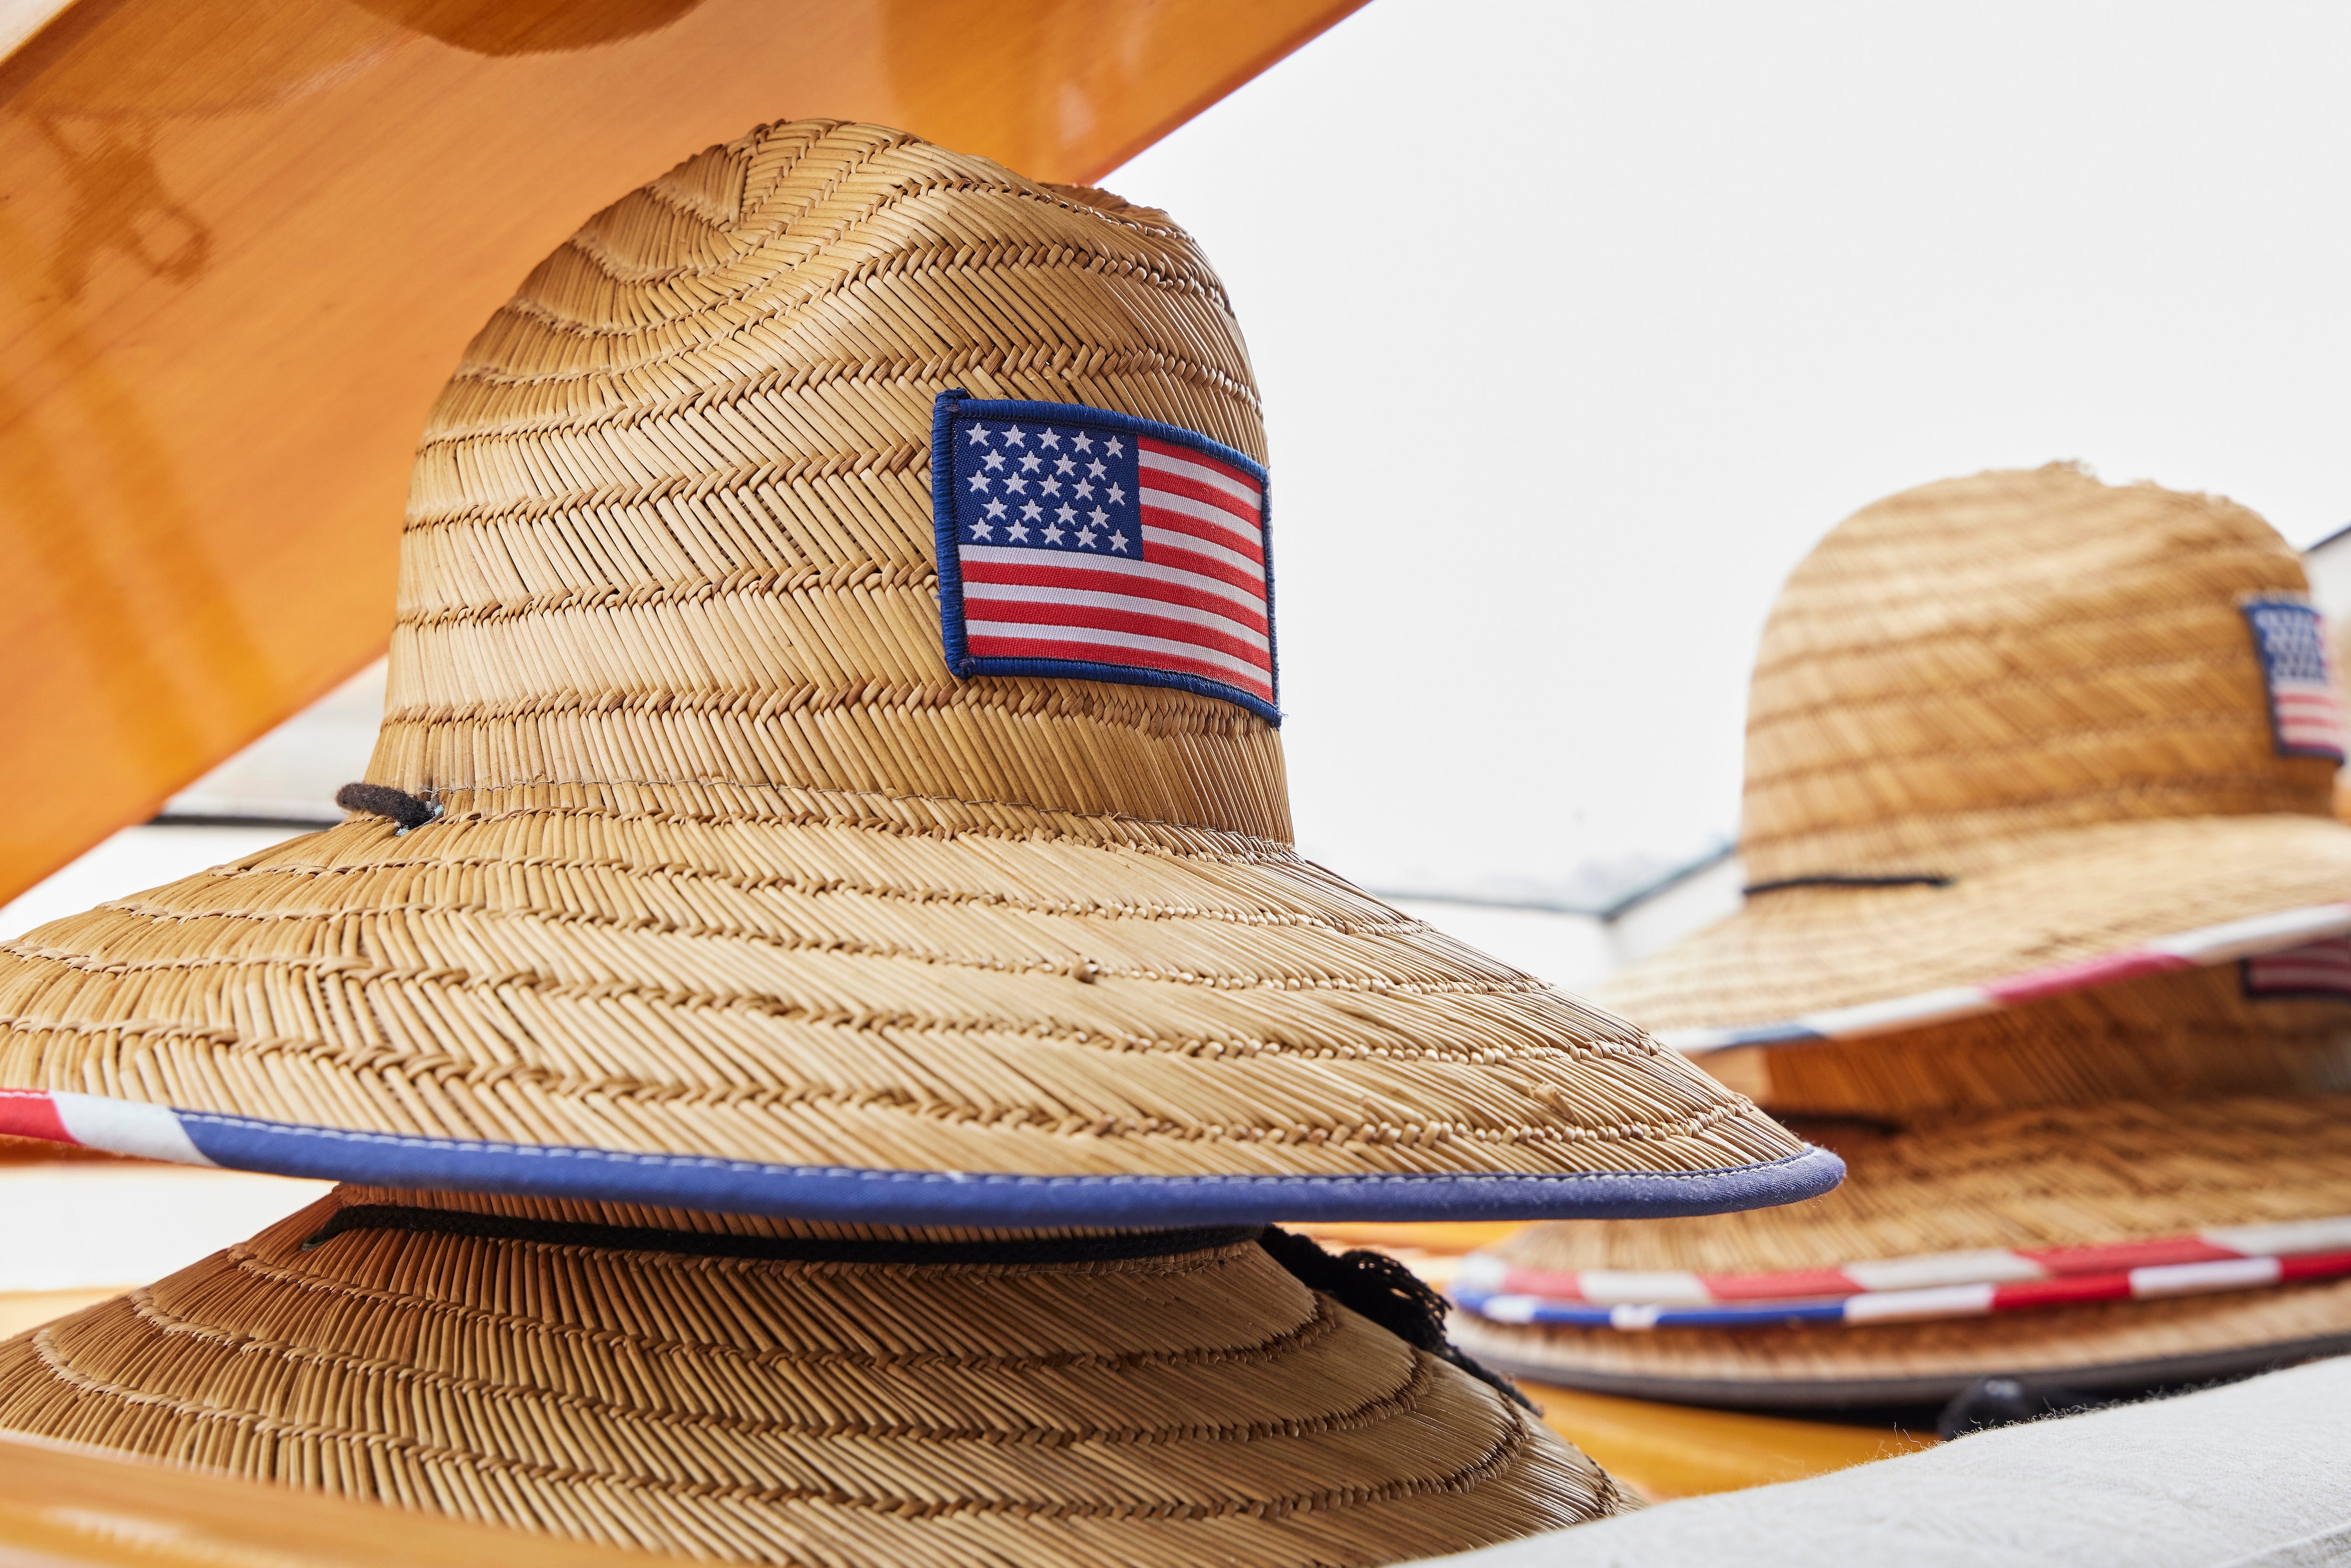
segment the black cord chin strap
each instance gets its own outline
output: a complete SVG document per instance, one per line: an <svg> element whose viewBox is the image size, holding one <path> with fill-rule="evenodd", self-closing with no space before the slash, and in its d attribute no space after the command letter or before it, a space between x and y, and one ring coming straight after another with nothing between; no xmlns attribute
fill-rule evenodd
<svg viewBox="0 0 2351 1568"><path fill-rule="evenodd" d="M1259 1236L1259 1245L1291 1275L1310 1289L1325 1294L1418 1349L1445 1361L1495 1388L1511 1402L1531 1412L1537 1408L1511 1382L1480 1364L1451 1343L1446 1331L1447 1303L1440 1294L1396 1259L1363 1249L1334 1255L1310 1239L1269 1225Z"/></svg>
<svg viewBox="0 0 2351 1568"><path fill-rule="evenodd" d="M1804 887L1881 888L1920 885L1938 888L1951 885L1956 879L1942 873L1917 873L1885 874L1825 873L1781 879L1749 884L1741 890L1746 897L1788 889Z"/></svg>

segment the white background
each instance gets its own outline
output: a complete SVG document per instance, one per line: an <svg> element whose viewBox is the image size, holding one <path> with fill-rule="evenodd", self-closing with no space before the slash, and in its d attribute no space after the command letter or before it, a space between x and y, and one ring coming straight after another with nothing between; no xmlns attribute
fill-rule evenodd
<svg viewBox="0 0 2351 1568"><path fill-rule="evenodd" d="M2351 519L2351 5L2272 4L1589 4L1379 0L1103 181L1128 198L1166 207L1200 237L1235 295L1270 410L1280 643L1294 802L1305 850L1374 887L1564 892L1586 862L1683 859L1736 830L1741 715L1751 646L1780 579L1828 526L1876 496L1949 475L2080 457L2104 476L2231 494L2304 545Z"/></svg>

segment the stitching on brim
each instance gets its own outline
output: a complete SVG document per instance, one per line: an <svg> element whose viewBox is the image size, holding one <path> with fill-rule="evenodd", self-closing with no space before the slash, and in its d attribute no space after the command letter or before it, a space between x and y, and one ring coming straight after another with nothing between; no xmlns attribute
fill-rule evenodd
<svg viewBox="0 0 2351 1568"><path fill-rule="evenodd" d="M798 1180L808 1177L922 1185L1052 1187L1145 1186L1261 1186L1273 1184L1305 1183L1319 1186L1381 1186L1400 1183L1505 1182L1558 1185L1600 1181L1692 1182L1764 1173L1816 1158L1823 1151L1813 1146L1772 1160L1691 1171L1586 1172L1523 1174L1508 1172L1360 1173L1336 1175L1051 1176L979 1172L898 1171L832 1166L789 1166L697 1155L653 1155L561 1145L493 1145L406 1134L370 1133L266 1122L219 1113L174 1109L173 1113L184 1120L274 1136L314 1137L475 1155L517 1155L654 1167L706 1170L744 1175L778 1174Z"/></svg>
<svg viewBox="0 0 2351 1568"><path fill-rule="evenodd" d="M615 789L737 790L812 794L859 802L914 803L1028 811L1048 818L1066 817L1081 822L1125 823L1196 834L1227 836L1273 850L1273 854L1242 862L1310 864L1290 844L1237 829L1114 812L1092 812L1016 800L890 792L789 783L759 784L729 780L523 779L421 787L413 792L423 799L513 790L611 788ZM672 818L752 822L793 822L790 817L758 818L737 812L694 814L632 811L617 807L567 803L519 807L494 814L468 812L442 819L451 824L507 820L520 816L560 813L655 821ZM1167 849L1163 846L1117 845L1122 849L1151 850L1187 858L1212 859L1212 853ZM1013 831L992 825L946 830L956 834L1002 835ZM896 824L881 818L881 825L928 831L916 824ZM841 821L801 813L812 823Z"/></svg>

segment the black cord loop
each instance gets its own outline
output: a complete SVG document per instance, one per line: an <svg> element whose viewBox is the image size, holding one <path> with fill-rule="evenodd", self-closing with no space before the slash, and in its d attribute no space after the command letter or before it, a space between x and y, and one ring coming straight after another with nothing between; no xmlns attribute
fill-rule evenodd
<svg viewBox="0 0 2351 1568"><path fill-rule="evenodd" d="M1300 1282L1332 1298L1415 1347L1445 1361L1495 1388L1511 1402L1531 1412L1536 1407L1510 1381L1487 1368L1453 1345L1445 1329L1448 1302L1400 1260L1368 1249L1355 1249L1334 1255L1309 1238L1268 1226L1259 1237L1259 1245Z"/></svg>
<svg viewBox="0 0 2351 1568"><path fill-rule="evenodd" d="M373 814L394 821L402 833L424 825L439 815L441 808L420 798L387 786L358 782L343 785L334 795L334 803L347 810Z"/></svg>

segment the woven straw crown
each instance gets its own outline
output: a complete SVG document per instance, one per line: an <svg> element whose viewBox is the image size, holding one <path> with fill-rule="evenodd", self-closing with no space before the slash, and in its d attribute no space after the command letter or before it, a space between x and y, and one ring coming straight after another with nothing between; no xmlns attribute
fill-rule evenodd
<svg viewBox="0 0 2351 1568"><path fill-rule="evenodd" d="M1249 364L1222 287L1187 235L1160 214L1097 193L1041 185L885 130L814 122L791 124L703 154L601 214L540 267L476 340L429 420L413 481L384 728L371 779L429 794L561 784L784 788L801 811L919 819L922 801L955 825L1067 811L1289 838L1288 809L1276 730L1236 706L1185 692L1077 681L955 679L940 650L928 461L933 398L952 384L986 397L1087 403L1184 425L1263 461L1263 425Z"/></svg>
<svg viewBox="0 0 2351 1568"><path fill-rule="evenodd" d="M1992 474L1923 486L1867 507L1834 528L1792 573L1766 624L1750 691L1740 853L1751 884L1844 873L1954 872L1999 855L2001 842L2035 831L2154 818L2329 811L2335 763L2278 753L2262 665L2240 605L2250 595L2307 591L2298 556L2255 514L2224 499L2141 486L2107 486L2062 464L2028 474Z"/></svg>
<svg viewBox="0 0 2351 1568"><path fill-rule="evenodd" d="M2142 485L2106 486L2067 464L1932 483L1871 505L1835 528L1792 572L1768 622L1751 685L1741 851L1750 896L1735 916L1609 978L1599 997L1685 1051L1882 1037L2168 968L2228 961L2351 932L2351 833L2328 815L2340 726L2298 557L2262 519L2231 501ZM2086 1074L2085 1088L2135 1094L2177 1088L2294 1089L2341 1081L2339 1068L2206 1084ZM2318 679L2290 677L2264 640L2277 617L2292 625Z"/></svg>
<svg viewBox="0 0 2351 1568"><path fill-rule="evenodd" d="M0 965L0 1120L50 1135L332 1177L857 1218L1029 1225L1486 1212L1691 1212L1808 1196L1838 1168L1635 1030L1397 914L1294 854L1274 724L1214 695L1094 679L953 675L944 655L929 440L940 393L1084 406L1198 434L1254 462L1264 447L1251 372L1220 284L1168 219L1099 193L1050 187L884 129L811 120L770 128L701 155L600 215L538 269L479 337L434 413L416 467L385 727L370 777L439 808L412 831L371 816L32 934Z"/></svg>

